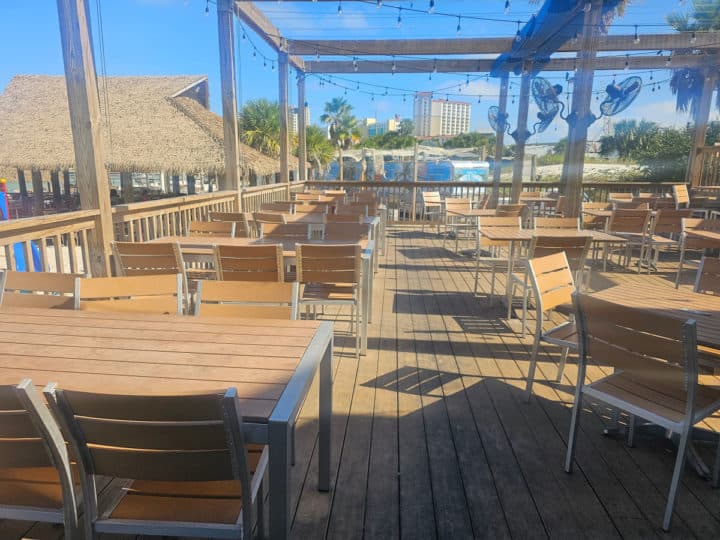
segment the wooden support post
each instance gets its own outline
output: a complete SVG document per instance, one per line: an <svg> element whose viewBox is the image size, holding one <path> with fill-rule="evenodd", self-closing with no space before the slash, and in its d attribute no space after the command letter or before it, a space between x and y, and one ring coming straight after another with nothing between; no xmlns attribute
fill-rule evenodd
<svg viewBox="0 0 720 540"><path fill-rule="evenodd" d="M532 66L524 63L521 81L517 125L515 132L515 153L513 161L513 174L511 192L511 203L518 203L522 189L526 141L529 135L527 124L528 117Z"/></svg>
<svg viewBox="0 0 720 540"><path fill-rule="evenodd" d="M307 159L306 136L306 124L305 113L307 109L306 96L306 87L305 82L306 76L304 72L300 72L297 84L298 92L298 156L299 178L301 182L307 181Z"/></svg>
<svg viewBox="0 0 720 540"><path fill-rule="evenodd" d="M187 177L187 193L188 195L192 195L196 194L196 181L195 176L191 174L187 174L186 179Z"/></svg>
<svg viewBox="0 0 720 540"><path fill-rule="evenodd" d="M172 178L172 193L176 195L180 194L180 179L179 175L173 175Z"/></svg>
<svg viewBox="0 0 720 540"><path fill-rule="evenodd" d="M131 172L120 172L121 180L121 193L122 199L124 203L130 203L134 202L134 190L132 174Z"/></svg>
<svg viewBox="0 0 720 540"><path fill-rule="evenodd" d="M64 170L63 173L63 190L64 194L67 198L71 196L71 191L70 174L68 170Z"/></svg>
<svg viewBox="0 0 720 540"><path fill-rule="evenodd" d="M59 177L59 171L51 171L51 186L53 194L54 205L56 210L58 210L62 199L62 195Z"/></svg>
<svg viewBox="0 0 720 540"><path fill-rule="evenodd" d="M705 76L702 93L697 107L695 113L692 145L689 157L687 170L686 181L693 187L699 186L702 176L702 172L703 160L699 153L700 148L705 146L705 141L710 113L713 101L713 95L718 79L717 69L710 69L706 71Z"/></svg>
<svg viewBox="0 0 720 540"><path fill-rule="evenodd" d="M572 107L569 117L568 146L566 151L561 179L561 189L566 198L564 214L568 217L576 217L581 213L583 172L588 128L595 119L590 110L594 73L594 63L597 52L603 0L592 0L591 9L585 13L581 47L578 53L577 66L572 102Z"/></svg>
<svg viewBox="0 0 720 540"><path fill-rule="evenodd" d="M280 139L279 143L280 151L280 170L281 182L285 183L289 182L289 155L288 104L288 57L287 53L282 51L278 53L278 85L280 124Z"/></svg>
<svg viewBox="0 0 720 540"><path fill-rule="evenodd" d="M490 208L496 208L499 198L501 175L505 128L504 121L502 127L496 131L496 138L494 156L493 180L492 195L489 204ZM505 117L507 109L507 103L509 83L509 76L506 72L501 78L499 102L500 115Z"/></svg>
<svg viewBox="0 0 720 540"><path fill-rule="evenodd" d="M234 47L234 23L233 0L217 0L218 31L222 101L225 168L225 173L222 178L224 184L218 187L223 190L238 191L238 206L240 203L240 191L241 187L240 172L240 153L238 141L239 137L238 131Z"/></svg>
<svg viewBox="0 0 720 540"><path fill-rule="evenodd" d="M413 163L413 184L417 183L418 179L418 168L419 148L419 144L416 142L414 146ZM412 190L411 216L411 220L414 222L416 219L416 211L417 189L415 186Z"/></svg>
<svg viewBox="0 0 720 540"><path fill-rule="evenodd" d="M338 180L342 182L344 179L343 155L343 141L339 141L338 146L338 161L339 173Z"/></svg>
<svg viewBox="0 0 720 540"><path fill-rule="evenodd" d="M100 210L93 232L87 236L90 267L84 270L94 276L110 276L109 256L110 243L113 239L113 228L108 179L102 144L102 120L100 112L95 69L90 36L90 22L86 10L87 0L57 0L59 21L69 108L75 155L75 177L83 210Z"/></svg>
<svg viewBox="0 0 720 540"><path fill-rule="evenodd" d="M28 197L27 184L24 170L20 169L17 169L18 182L21 199L25 199Z"/></svg>
<svg viewBox="0 0 720 540"><path fill-rule="evenodd" d="M35 216L42 216L44 212L44 204L43 181L41 171L33 169L31 172L31 176L33 189L33 212Z"/></svg>

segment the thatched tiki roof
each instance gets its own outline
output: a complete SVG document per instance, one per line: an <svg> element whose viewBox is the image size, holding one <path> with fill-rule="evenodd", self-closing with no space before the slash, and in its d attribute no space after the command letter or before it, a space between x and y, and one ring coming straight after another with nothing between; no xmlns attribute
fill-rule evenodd
<svg viewBox="0 0 720 540"><path fill-rule="evenodd" d="M222 118L208 109L208 82L206 76L169 76L165 77L111 77L97 79L103 122L105 152L108 170L119 172L138 172L165 171L171 174L201 172L215 174L224 172L224 159ZM13 78L0 96L0 167L47 170L68 169L74 167L74 154L65 81L62 76L20 75ZM251 172L261 176L280 172L279 161L241 144L241 170L246 177ZM290 168L297 169L296 158Z"/></svg>

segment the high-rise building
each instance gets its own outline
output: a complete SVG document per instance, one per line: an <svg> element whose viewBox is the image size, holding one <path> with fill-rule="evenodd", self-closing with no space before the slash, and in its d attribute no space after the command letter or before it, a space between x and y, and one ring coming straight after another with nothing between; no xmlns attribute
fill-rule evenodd
<svg viewBox="0 0 720 540"><path fill-rule="evenodd" d="M299 111L298 107L289 107L289 126L291 130L294 134L298 134L299 130L299 119L298 115ZM305 105L305 124L306 126L310 125L310 109L308 105Z"/></svg>
<svg viewBox="0 0 720 540"><path fill-rule="evenodd" d="M379 121L375 118L365 118L359 121L359 127L362 138L366 138L384 134L388 132L399 130L400 120L399 114L393 117L383 122Z"/></svg>
<svg viewBox="0 0 720 540"><path fill-rule="evenodd" d="M431 92L420 92L415 94L414 115L415 136L422 137L453 136L470 131L470 124L471 104L467 102L456 101L444 99L434 99Z"/></svg>

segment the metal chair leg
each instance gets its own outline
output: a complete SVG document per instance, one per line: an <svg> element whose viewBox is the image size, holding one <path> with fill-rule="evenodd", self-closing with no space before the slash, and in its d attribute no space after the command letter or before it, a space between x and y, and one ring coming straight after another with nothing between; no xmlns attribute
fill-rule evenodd
<svg viewBox="0 0 720 540"><path fill-rule="evenodd" d="M567 358L569 351L569 347L564 347L561 352L561 354L556 377L556 382L561 382Z"/></svg>
<svg viewBox="0 0 720 540"><path fill-rule="evenodd" d="M627 430L626 445L632 448L635 444L636 418L634 414L629 414Z"/></svg>
<svg viewBox="0 0 720 540"><path fill-rule="evenodd" d="M571 420L565 464L565 470L568 474L572 472L577 435L580 419L580 414L582 407L582 392L578 389L576 392L576 396L571 415ZM578 388L582 383L582 382L578 383Z"/></svg>
<svg viewBox="0 0 720 540"><path fill-rule="evenodd" d="M540 333L538 332L534 339L531 356L530 365L529 364L527 379L525 393L525 398L526 402L530 400L532 393L532 387L534 380L534 376L536 369L537 357L539 346L540 337Z"/></svg>
<svg viewBox="0 0 720 540"><path fill-rule="evenodd" d="M259 539L265 539L265 528L264 505L264 484L262 480L261 480L259 485L257 497L257 535ZM249 519L251 516L243 516L243 519ZM250 508L253 506L249 504Z"/></svg>
<svg viewBox="0 0 720 540"><path fill-rule="evenodd" d="M676 499L680 479L684 468L691 426L685 426L679 442L674 470L668 496L663 522L663 530L668 531L671 523L673 511Z"/></svg>

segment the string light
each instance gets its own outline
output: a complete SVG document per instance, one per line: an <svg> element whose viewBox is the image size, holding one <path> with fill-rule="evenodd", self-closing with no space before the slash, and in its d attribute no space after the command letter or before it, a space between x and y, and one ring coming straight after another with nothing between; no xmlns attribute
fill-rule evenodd
<svg viewBox="0 0 720 540"><path fill-rule="evenodd" d="M672 51L669 56L667 58L665 63L666 67L670 67L671 66L672 58Z"/></svg>
<svg viewBox="0 0 720 540"><path fill-rule="evenodd" d="M379 10L382 6L382 0L377 0L376 5L376 6Z"/></svg>
<svg viewBox="0 0 720 540"><path fill-rule="evenodd" d="M337 13L338 15L342 15L343 12L341 0L338 1Z"/></svg>
<svg viewBox="0 0 720 540"><path fill-rule="evenodd" d="M358 62L357 57L353 57L353 69L356 73L358 70Z"/></svg>
<svg viewBox="0 0 720 540"><path fill-rule="evenodd" d="M505 2L504 11L505 15L507 15L509 13L510 9L510 0L506 0Z"/></svg>
<svg viewBox="0 0 720 540"><path fill-rule="evenodd" d="M592 8L592 6L591 2L586 2L583 9L585 13L589 13Z"/></svg>
<svg viewBox="0 0 720 540"><path fill-rule="evenodd" d="M517 22L517 29L515 38L515 42L520 42L521 40L521 35L520 28L521 22L519 19Z"/></svg>
<svg viewBox="0 0 720 540"><path fill-rule="evenodd" d="M469 74L466 74L466 80L465 82L466 86L469 86L470 82L470 78Z"/></svg>
<svg viewBox="0 0 720 540"><path fill-rule="evenodd" d="M637 44L641 43L640 42L640 38L638 32L638 27L639 26L635 25L634 39L634 43Z"/></svg>
<svg viewBox="0 0 720 540"><path fill-rule="evenodd" d="M435 74L437 73L437 61L438 60L434 59L433 64L432 73Z"/></svg>
<svg viewBox="0 0 720 540"><path fill-rule="evenodd" d="M629 55L626 55L626 59L624 65L624 70L629 70Z"/></svg>
<svg viewBox="0 0 720 540"><path fill-rule="evenodd" d="M456 29L456 33L458 36L461 32L461 18L462 17L458 16L458 21Z"/></svg>
<svg viewBox="0 0 720 540"><path fill-rule="evenodd" d="M209 5L209 0L206 0L205 15L208 16L210 12Z"/></svg>
<svg viewBox="0 0 720 540"><path fill-rule="evenodd" d="M482 99L482 95L479 95L478 98L477 102L478 104L481 103Z"/></svg>
<svg viewBox="0 0 720 540"><path fill-rule="evenodd" d="M396 23L396 25L398 28L402 26L402 7L399 7L398 10L398 15Z"/></svg>
<svg viewBox="0 0 720 540"><path fill-rule="evenodd" d="M428 14L432 14L435 10L435 0L430 0L429 3Z"/></svg>
<svg viewBox="0 0 720 540"><path fill-rule="evenodd" d="M693 44L694 44L697 42L697 38L696 33L694 30L691 35L690 43Z"/></svg>
<svg viewBox="0 0 720 540"><path fill-rule="evenodd" d="M395 73L397 68L395 58L394 60L394 56L393 59L391 69L391 74L394 75Z"/></svg>

